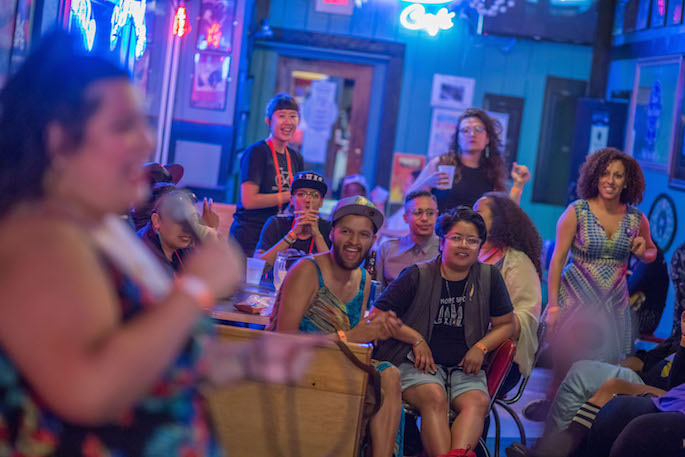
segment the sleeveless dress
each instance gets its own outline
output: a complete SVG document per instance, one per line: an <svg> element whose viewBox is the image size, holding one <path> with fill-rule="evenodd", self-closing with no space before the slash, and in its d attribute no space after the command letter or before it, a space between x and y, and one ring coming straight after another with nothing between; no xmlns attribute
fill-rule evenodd
<svg viewBox="0 0 685 457"><path fill-rule="evenodd" d="M304 333L316 333L327 334L334 333L340 330L347 332L357 325L361 317L366 277L366 270L362 268L362 274L359 292L348 303L344 303L326 287L320 268L314 258L308 256L302 260L312 261L317 270L319 287L311 303L307 308L300 323L298 330ZM404 444L403 438L404 432L404 409L402 414L393 452L393 457L402 457ZM272 318L267 329L272 330L276 328L276 322L280 300L280 293L272 313ZM373 360L372 365L380 372L391 366L390 362L381 362Z"/></svg>
<svg viewBox="0 0 685 457"><path fill-rule="evenodd" d="M639 232L642 214L639 210L631 206L626 206L626 213L610 239L585 200L577 200L572 205L575 211L577 222L576 234L571 247L571 260L563 272L560 283L558 301L562 311L562 325L577 318L583 320L591 320L601 326L603 334L603 343L597 347L592 359L613 363L617 362L632 350L633 345L631 327L628 290L626 278L632 243Z"/></svg>
<svg viewBox="0 0 685 457"><path fill-rule="evenodd" d="M134 407L118 420L103 426L76 426L65 421L53 414L21 375L5 352L0 347L0 456L27 457L162 457L218 457L223 455L210 421L208 408L196 387L202 375L203 349L213 330L212 320L207 317L199 320L184 349L159 380ZM129 278L105 261L119 299L122 321L126 322L136 318L144 309L142 290Z"/></svg>

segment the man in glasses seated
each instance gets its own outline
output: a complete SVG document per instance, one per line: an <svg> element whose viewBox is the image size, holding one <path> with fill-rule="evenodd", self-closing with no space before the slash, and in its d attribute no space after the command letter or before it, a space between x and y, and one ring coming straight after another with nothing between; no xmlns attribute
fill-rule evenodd
<svg viewBox="0 0 685 457"><path fill-rule="evenodd" d="M405 267L434 258L439 254L439 238L435 235L434 228L438 213L436 198L429 191L421 190L409 193L405 198L404 209L404 219L409 227L409 234L398 239L388 240L381 244L376 262L377 272L377 279L380 283L381 290L396 278Z"/></svg>
<svg viewBox="0 0 685 457"><path fill-rule="evenodd" d="M487 232L483 218L470 208L461 206L438 217L435 230L438 237L441 254L435 258L406 268L385 290L374 304L372 315L393 311L404 323L391 339L379 342L374 355L379 360L387 361L399 367L403 399L420 412L422 441L427 456L474 457L473 449L481 436L489 405L489 399L484 363L486 353L492 351L513 334L514 327L513 308L503 278L496 267L478 262L479 249L486 240ZM452 426L448 423L448 412L451 407L458 414Z"/></svg>
<svg viewBox="0 0 685 457"><path fill-rule="evenodd" d="M262 229L259 241L256 248L255 255L266 261L268 270L274 265L278 253L290 248L294 248L306 254L310 254L328 251L331 244L329 237L331 226L330 222L319 217L319 211L327 191L327 187L322 176L311 171L304 171L296 174L292 184L290 203L290 209L292 214L271 216L267 221Z"/></svg>

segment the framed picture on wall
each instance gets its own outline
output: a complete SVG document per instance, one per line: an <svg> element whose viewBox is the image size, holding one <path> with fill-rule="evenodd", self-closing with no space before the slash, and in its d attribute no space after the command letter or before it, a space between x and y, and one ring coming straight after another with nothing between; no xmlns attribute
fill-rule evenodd
<svg viewBox="0 0 685 457"><path fill-rule="evenodd" d="M224 110L226 106L226 100L230 60L229 56L220 55L209 53L200 52L195 54L194 61L194 67L193 82L191 94L191 106L197 108Z"/></svg>
<svg viewBox="0 0 685 457"><path fill-rule="evenodd" d="M643 168L657 171L668 172L670 156L674 146L676 112L680 107L680 101L682 93L682 56L639 60L637 65L629 112L628 127L626 138L626 151L638 160Z"/></svg>
<svg viewBox="0 0 685 457"><path fill-rule="evenodd" d="M431 106L463 110L472 106L473 97L475 85L475 79L441 74L433 74L433 80L431 102Z"/></svg>

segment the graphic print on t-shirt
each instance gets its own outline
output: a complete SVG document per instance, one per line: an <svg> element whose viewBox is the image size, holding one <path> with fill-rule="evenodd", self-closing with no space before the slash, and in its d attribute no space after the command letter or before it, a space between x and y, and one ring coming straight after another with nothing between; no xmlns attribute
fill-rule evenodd
<svg viewBox="0 0 685 457"><path fill-rule="evenodd" d="M463 327L463 305L465 301L465 296L452 297L448 297L440 299L440 309L437 317L434 323L436 325L445 325L453 327Z"/></svg>
<svg viewBox="0 0 685 457"><path fill-rule="evenodd" d="M430 342L430 346L435 362L440 365L447 367L457 366L468 349L465 338L464 323L464 309L466 305L466 297L464 293L467 280L455 281L448 281L443 278L439 309L435 318Z"/></svg>

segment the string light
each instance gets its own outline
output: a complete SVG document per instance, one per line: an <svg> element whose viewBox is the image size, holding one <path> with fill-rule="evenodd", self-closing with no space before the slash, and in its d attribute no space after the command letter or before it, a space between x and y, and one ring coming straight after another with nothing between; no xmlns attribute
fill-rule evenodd
<svg viewBox="0 0 685 457"><path fill-rule="evenodd" d="M187 20L187 14L185 6L181 5L177 9L174 20L173 34L179 37L183 37L190 31L190 27Z"/></svg>

